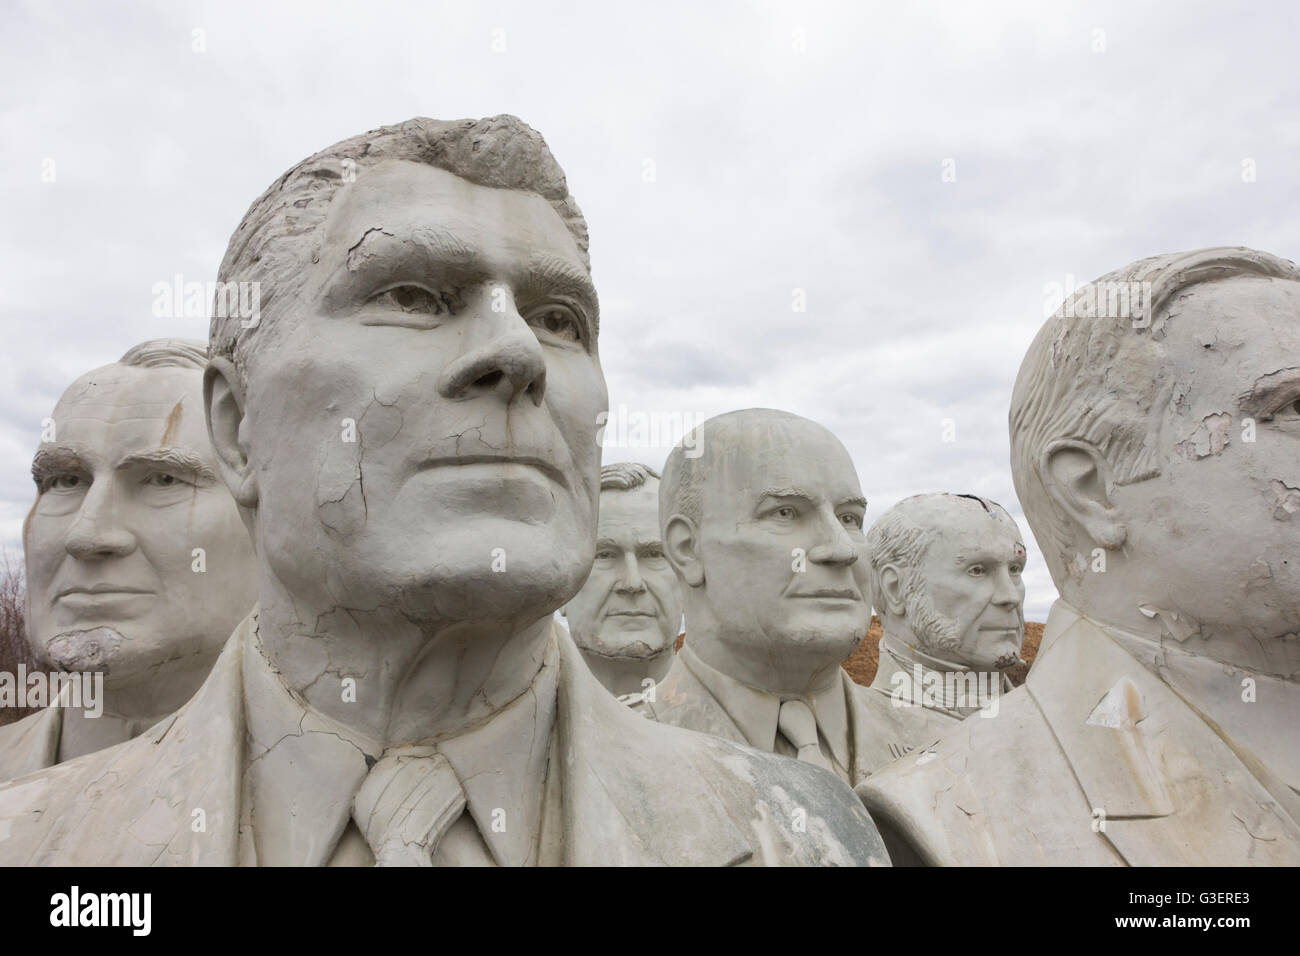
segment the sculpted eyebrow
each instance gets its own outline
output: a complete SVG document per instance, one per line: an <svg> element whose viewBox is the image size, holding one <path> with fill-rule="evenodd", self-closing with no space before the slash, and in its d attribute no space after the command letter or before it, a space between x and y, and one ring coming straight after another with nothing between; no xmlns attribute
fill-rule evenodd
<svg viewBox="0 0 1300 956"><path fill-rule="evenodd" d="M585 271L555 256L542 255L532 258L528 263L520 291L526 293L537 294L559 289L581 299L591 308L592 333L599 333L599 304L597 292L591 278Z"/></svg>
<svg viewBox="0 0 1300 956"><path fill-rule="evenodd" d="M57 447L38 450L33 459L31 471L34 482L40 487L43 481L54 474L72 472L88 473L89 471L76 453L66 448Z"/></svg>
<svg viewBox="0 0 1300 956"><path fill-rule="evenodd" d="M1247 416L1264 419L1270 417L1277 404L1286 404L1290 401L1300 399L1300 367L1290 367L1273 372L1261 377L1238 398L1240 408Z"/></svg>
<svg viewBox="0 0 1300 956"><path fill-rule="evenodd" d="M119 463L118 468L142 465L154 465L185 473L197 481L205 484L215 482L217 475L195 455L180 448L172 447L155 451L138 453L126 456Z"/></svg>
<svg viewBox="0 0 1300 956"><path fill-rule="evenodd" d="M855 505L864 509L867 507L868 503L864 497L858 496L843 499L839 504L840 508L847 505Z"/></svg>

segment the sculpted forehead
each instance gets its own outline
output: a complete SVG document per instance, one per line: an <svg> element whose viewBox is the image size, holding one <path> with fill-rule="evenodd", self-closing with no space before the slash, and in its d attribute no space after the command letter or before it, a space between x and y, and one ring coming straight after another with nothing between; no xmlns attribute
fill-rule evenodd
<svg viewBox="0 0 1300 956"><path fill-rule="evenodd" d="M57 444L84 446L83 451L121 452L165 446L183 446L207 460L210 454L202 405L202 375L197 369L175 368L140 368L112 365L85 374L66 390L53 413Z"/></svg>
<svg viewBox="0 0 1300 956"><path fill-rule="evenodd" d="M754 496L775 488L790 486L820 493L837 500L860 495L860 486L852 460L843 445L831 432L815 422L791 416L756 416L704 434L707 483L719 495L728 495L744 490Z"/></svg>
<svg viewBox="0 0 1300 956"><path fill-rule="evenodd" d="M1242 277L1194 286L1172 308L1172 316L1167 328L1168 358L1182 371L1199 374L1212 381L1220 377L1220 373L1260 376L1286 366L1300 365L1300 283L1259 277Z"/></svg>
<svg viewBox="0 0 1300 956"><path fill-rule="evenodd" d="M931 554L949 556L954 560L969 560L986 557L1001 560L1024 559L1025 552L1018 527L1010 519L996 511L992 515L982 512L976 514L967 509L951 514L948 525L933 528L936 532L931 547Z"/></svg>
<svg viewBox="0 0 1300 956"><path fill-rule="evenodd" d="M606 536L630 530L635 532L640 541L655 540L659 538L658 511L658 481L647 481L644 485L631 489L607 489L600 493L599 533Z"/></svg>
<svg viewBox="0 0 1300 956"><path fill-rule="evenodd" d="M506 269L541 254L556 255L585 273L577 246L562 220L543 197L523 191L480 186L440 168L409 161L390 161L360 170L355 184L346 187L330 211L326 240L331 252L347 254L349 269L367 255L394 254L402 244L417 239L434 250L435 258L459 262L479 261L490 270Z"/></svg>

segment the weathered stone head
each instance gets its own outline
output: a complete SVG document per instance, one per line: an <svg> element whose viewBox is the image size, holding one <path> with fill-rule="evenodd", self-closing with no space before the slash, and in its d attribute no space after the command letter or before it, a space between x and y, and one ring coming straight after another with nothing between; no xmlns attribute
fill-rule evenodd
<svg viewBox="0 0 1300 956"><path fill-rule="evenodd" d="M37 657L62 670L106 672L106 685L120 699L128 689L140 692L144 714L170 712L194 692L233 628L257 599L252 547L233 500L219 478L203 420L202 371L207 359L203 343L161 338L132 348L116 363L84 374L67 389L54 410L31 468L38 496L25 525L28 638Z"/></svg>
<svg viewBox="0 0 1300 956"><path fill-rule="evenodd" d="M602 467L598 535L593 566L585 584L564 609L572 637L594 672L614 694L639 692L646 677L658 682L671 663L682 619L682 602L677 579L664 554L659 522L659 473L641 464L620 463Z"/></svg>
<svg viewBox="0 0 1300 956"><path fill-rule="evenodd" d="M912 496L893 506L873 524L866 537L870 555L873 602L887 637L937 659L981 671L1003 670L1017 663L1024 634L1022 607L1025 591L1021 575L1027 555L1016 523L1000 505L977 496L938 493Z"/></svg>
<svg viewBox="0 0 1300 956"><path fill-rule="evenodd" d="M870 626L870 609L866 562L859 560L866 503L851 459L842 444L824 427L788 412L751 408L710 418L690 436L699 457L687 457L681 444L668 457L660 490L660 516L666 553L684 588L688 644L708 664L756 688L793 693L804 692L810 679L820 679L853 651Z"/></svg>
<svg viewBox="0 0 1300 956"><path fill-rule="evenodd" d="M278 179L249 209L230 243L218 276L222 282L260 282L258 322L215 318L211 330L213 361L207 380L209 418L223 473L252 528L264 572L299 603L365 612L381 608L405 620L438 627L468 620L517 622L546 616L577 591L590 565L595 538L600 450L594 433L607 396L597 351L598 303L589 272L586 226L558 165L539 133L512 116L448 122L419 118L354 137L311 156Z"/></svg>
<svg viewBox="0 0 1300 956"><path fill-rule="evenodd" d="M1097 620L1121 627L1148 626L1154 618L1180 643L1199 631L1202 639L1185 647L1245 665L1294 671L1300 651L1282 635L1300 630L1300 565L1295 544L1300 481L1300 269L1274 255L1243 248L1216 248L1144 259L1103 277L1070 300L1041 329L1023 361L1009 410L1013 475L1020 500L1063 599Z"/></svg>

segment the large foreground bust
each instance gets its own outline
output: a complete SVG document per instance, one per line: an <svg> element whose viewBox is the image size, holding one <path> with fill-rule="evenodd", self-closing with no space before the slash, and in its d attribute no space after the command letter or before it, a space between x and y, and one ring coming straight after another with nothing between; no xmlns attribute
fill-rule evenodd
<svg viewBox="0 0 1300 956"><path fill-rule="evenodd" d="M860 788L899 857L913 852L923 862L967 864L1300 865L1300 687L1300 554L1294 517L1300 506L1300 273L1290 262L1253 250L1219 248L1142 260L1100 280L1050 319L1031 345L1017 379L1009 415L1015 486L1061 596L1049 615L1040 650L1024 686L1004 699L996 720L967 719L924 754L910 755Z"/></svg>
<svg viewBox="0 0 1300 956"><path fill-rule="evenodd" d="M0 793L0 861L90 864L678 864L886 862L878 836L853 794L828 773L640 719L603 691L552 616L586 578L595 547L599 465L598 423L607 396L597 351L598 310L589 273L585 224L542 137L514 117L447 123L418 119L348 140L297 165L255 202L231 241L219 279L262 283L258 322L214 319L206 395L209 429L222 474L252 531L259 567L260 608L236 629L205 685L181 712L130 743L16 781Z"/></svg>

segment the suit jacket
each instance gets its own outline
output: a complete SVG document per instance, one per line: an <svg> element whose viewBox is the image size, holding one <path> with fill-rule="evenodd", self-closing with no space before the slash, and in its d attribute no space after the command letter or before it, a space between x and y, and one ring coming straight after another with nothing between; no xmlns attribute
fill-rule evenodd
<svg viewBox="0 0 1300 956"><path fill-rule="evenodd" d="M658 726L628 711L594 679L564 630L556 628L560 657L556 722L564 827L564 860L571 865L889 864L879 834L851 790L825 771L682 730ZM131 741L31 774L0 787L0 864L125 865L234 865L240 862L241 789L246 732L241 661L251 615L235 631L206 682L184 708ZM326 863L332 846L322 846L295 863Z"/></svg>
<svg viewBox="0 0 1300 956"><path fill-rule="evenodd" d="M0 728L0 780L8 780L52 766L57 763L59 746L61 737L63 711L61 707L48 706L13 723Z"/></svg>
<svg viewBox="0 0 1300 956"><path fill-rule="evenodd" d="M953 721L942 714L920 707L895 707L889 694L858 685L841 669L838 677L840 690L846 702L848 743L851 764L848 783L855 786L873 772L912 750L933 743ZM654 701L645 700L635 708L658 722L697 731L735 742L766 748L771 742L749 741L722 701L718 699L691 669L689 653L679 652L665 678L655 689Z"/></svg>
<svg viewBox="0 0 1300 956"><path fill-rule="evenodd" d="M1039 654L1024 686L1002 698L999 715L992 719L971 718L955 725L933 748L907 757L863 783L857 790L879 824L896 861L943 865L1300 865L1300 797L1248 753L1239 748L1095 623L1058 600L1049 616Z"/></svg>

